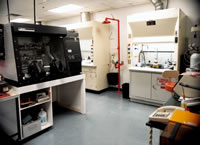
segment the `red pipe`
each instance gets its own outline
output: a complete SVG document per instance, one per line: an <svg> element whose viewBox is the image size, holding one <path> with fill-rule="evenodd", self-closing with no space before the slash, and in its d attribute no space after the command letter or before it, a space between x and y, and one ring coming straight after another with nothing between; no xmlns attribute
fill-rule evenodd
<svg viewBox="0 0 200 145"><path fill-rule="evenodd" d="M106 17L105 20L105 22L109 22L107 21L110 20L117 21L118 25L118 49L117 47L118 51L118 62L115 66L115 68L118 68L118 89L117 93L121 93L120 88L120 66L124 64L121 64L120 61L120 20L118 19L110 18Z"/></svg>

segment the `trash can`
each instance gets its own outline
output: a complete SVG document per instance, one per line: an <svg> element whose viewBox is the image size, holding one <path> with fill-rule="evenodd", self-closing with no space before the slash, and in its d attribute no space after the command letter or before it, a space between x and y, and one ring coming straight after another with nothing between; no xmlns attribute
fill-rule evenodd
<svg viewBox="0 0 200 145"><path fill-rule="evenodd" d="M122 84L122 92L123 98L129 99L129 83L126 83Z"/></svg>
<svg viewBox="0 0 200 145"><path fill-rule="evenodd" d="M116 72L111 72L113 73L108 73L107 76L108 84L111 85L117 85L118 83L118 73Z"/></svg>

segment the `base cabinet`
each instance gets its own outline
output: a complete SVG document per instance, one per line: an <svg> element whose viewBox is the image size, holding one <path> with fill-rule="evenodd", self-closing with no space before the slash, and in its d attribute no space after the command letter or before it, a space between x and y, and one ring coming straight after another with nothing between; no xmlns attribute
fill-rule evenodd
<svg viewBox="0 0 200 145"><path fill-rule="evenodd" d="M85 81L86 79L86 89L92 90L95 91L100 91L105 89L108 88L107 76L107 72L103 67L101 70L99 66L82 66L82 70L83 72L86 76ZM107 67L109 66L104 66Z"/></svg>
<svg viewBox="0 0 200 145"><path fill-rule="evenodd" d="M86 89L94 90L98 90L98 83L97 78L98 80L97 76L96 67L82 67L82 70L83 72L86 76Z"/></svg>
<svg viewBox="0 0 200 145"><path fill-rule="evenodd" d="M170 98L171 94L164 89L164 85L166 81L168 80L162 77L162 73L144 72L134 71L130 71L130 88L129 90L131 101L134 101L143 103L150 104L158 106L162 105Z"/></svg>

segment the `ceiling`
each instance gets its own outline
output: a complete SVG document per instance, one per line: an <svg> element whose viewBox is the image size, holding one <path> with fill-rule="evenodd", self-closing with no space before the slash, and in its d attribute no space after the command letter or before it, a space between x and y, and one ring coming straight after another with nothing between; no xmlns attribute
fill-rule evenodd
<svg viewBox="0 0 200 145"><path fill-rule="evenodd" d="M131 6L145 4L150 3L150 0L36 0L36 12L37 20L40 21L49 21L66 17L70 17L78 15L82 12L92 12L90 13L119 8ZM33 19L33 0L9 0L10 9L10 13L13 14L18 14L22 16L11 16L11 19L18 18L22 18L20 17L26 18ZM60 14L56 14L48 11L50 9L56 8L68 4L73 4L81 6L82 8L78 10L73 11ZM7 15L7 9L6 0L0 0L0 15Z"/></svg>

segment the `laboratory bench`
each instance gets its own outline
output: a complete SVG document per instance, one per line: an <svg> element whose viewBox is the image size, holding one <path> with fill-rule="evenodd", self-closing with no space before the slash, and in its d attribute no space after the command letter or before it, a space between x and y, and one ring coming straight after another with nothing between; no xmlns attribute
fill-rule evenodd
<svg viewBox="0 0 200 145"><path fill-rule="evenodd" d="M53 121L52 104L55 100L61 106L83 114L87 113L86 112L85 86L85 75L83 74L73 76L40 83L19 87L14 87L7 93L11 96L5 97L0 99L0 115L1 117L0 122L1 130L5 132L9 136L13 137L14 140L20 141L25 139L35 134L53 126ZM42 124L37 116L41 107L47 114L47 120L45 124ZM44 92L46 92L45 96L39 100L37 100L37 95L44 95ZM25 104L30 101L32 103Z"/></svg>

